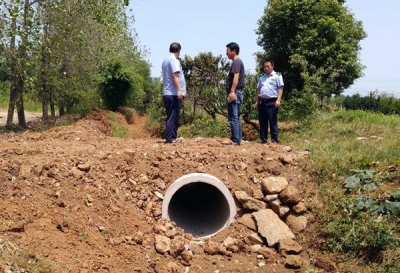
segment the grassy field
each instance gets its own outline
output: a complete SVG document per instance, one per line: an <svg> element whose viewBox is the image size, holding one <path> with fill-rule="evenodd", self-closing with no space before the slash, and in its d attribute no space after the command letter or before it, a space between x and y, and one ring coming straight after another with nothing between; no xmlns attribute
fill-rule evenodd
<svg viewBox="0 0 400 273"><path fill-rule="evenodd" d="M306 171L313 174L318 182L319 194L322 198L324 205L317 210L320 228L319 236L326 239L326 245L329 251L336 257L338 262L347 262L354 259L363 266L363 272L400 272L399 250L400 242L399 224L400 208L399 192L400 188L400 116L389 116L361 111L336 111L328 113L321 113L304 123L281 132L282 142L310 152L309 158L302 166ZM347 272L352 272L351 266Z"/></svg>

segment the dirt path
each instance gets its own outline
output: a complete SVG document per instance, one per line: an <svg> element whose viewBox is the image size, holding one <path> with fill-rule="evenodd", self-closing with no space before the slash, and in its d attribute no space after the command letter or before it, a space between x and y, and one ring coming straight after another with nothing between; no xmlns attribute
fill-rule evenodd
<svg viewBox="0 0 400 273"><path fill-rule="evenodd" d="M25 111L25 116L26 122L32 121L38 119L42 117L42 113L35 112L31 112ZM0 109L0 126L4 126L6 123L8 114L7 110L4 109ZM14 113L13 120L14 124L17 124L18 122L18 116L16 110Z"/></svg>

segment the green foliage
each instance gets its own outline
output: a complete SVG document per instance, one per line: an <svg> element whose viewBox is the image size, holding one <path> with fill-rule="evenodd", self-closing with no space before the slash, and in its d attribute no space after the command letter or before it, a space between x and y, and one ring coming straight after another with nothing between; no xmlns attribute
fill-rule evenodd
<svg viewBox="0 0 400 273"><path fill-rule="evenodd" d="M123 107L128 106L128 99L132 96L133 90L132 86L133 78L133 73L132 73L124 68L122 62L119 60L115 60L106 66L103 73L103 80L100 84L100 96L105 107L109 110L116 112L119 106Z"/></svg>
<svg viewBox="0 0 400 273"><path fill-rule="evenodd" d="M37 256L24 250L18 248L12 244L6 241L2 240L2 246L0 249L0 268L9 268L6 272L19 272L42 273L49 273L54 272L54 263L50 261Z"/></svg>
<svg viewBox="0 0 400 273"><path fill-rule="evenodd" d="M337 215L331 220L323 230L328 236L327 244L330 250L347 255L352 254L355 256L363 256L371 262L379 262L381 258L380 253L387 248L395 247L398 242L394 234L394 228L387 218L383 218L381 221L377 221L369 216L369 214L363 213L358 214L355 218L336 211Z"/></svg>
<svg viewBox="0 0 400 273"><path fill-rule="evenodd" d="M264 49L258 55L258 60L260 64L265 57L275 59L275 69L283 74L285 85L284 98L290 98L294 90L311 92L317 95L321 102L323 97L341 93L362 75L363 66L359 63L358 56L360 49L359 42L366 37L361 21L357 21L344 5L344 1L330 0L290 0L286 1L276 0L269 0L264 14L258 21L259 28L255 31L258 35L258 45Z"/></svg>
<svg viewBox="0 0 400 273"><path fill-rule="evenodd" d="M4 82L0 81L0 108L2 108L6 109L8 106L9 94L10 88L7 82Z"/></svg>
<svg viewBox="0 0 400 273"><path fill-rule="evenodd" d="M112 128L112 136L118 138L130 138L131 136L127 128L120 124L117 117L114 113L110 113L109 116L109 121L108 121Z"/></svg>
<svg viewBox="0 0 400 273"><path fill-rule="evenodd" d="M396 133L400 131L400 117L361 111L348 111L338 110L328 113L320 111L308 122L304 122L299 126L286 130L282 137L282 141L309 152L306 158L301 164L304 170L315 175L314 179L318 181L318 195L322 200L322 205L316 209L320 232L316 235L326 242L327 247L337 259L342 260L344 264L351 260L357 259L362 266L362 272L398 272L400 268L398 260L398 249L400 245L400 237L398 231L398 213L400 192L390 190L398 187L393 183L399 177L398 168L400 161L400 140ZM361 136L366 138L362 140L356 139ZM374 188L366 186L375 184ZM350 191L343 187L347 185Z"/></svg>
<svg viewBox="0 0 400 273"><path fill-rule="evenodd" d="M351 96L342 97L334 100L339 105L349 110L360 110L371 111L391 115L395 115L393 114L400 115L400 99L395 98L394 96L390 96L384 93L380 94L376 91L371 93L367 96L362 96L359 94L355 94Z"/></svg>
<svg viewBox="0 0 400 273"><path fill-rule="evenodd" d="M371 170L352 170L352 174L345 179L344 186L348 191L351 191L360 188L364 191L371 191L375 189L376 187L376 181L372 178L374 178L374 174L375 172Z"/></svg>
<svg viewBox="0 0 400 273"><path fill-rule="evenodd" d="M98 88L100 76L103 68L117 59L123 60L128 65L123 67L131 73L131 83L134 96L129 97L128 106L138 108L138 111L145 111L158 82L151 79L149 65L144 59L146 51L138 46L137 37L133 29L129 29L125 7L129 0L93 1L30 1L27 16L28 23L24 25L24 1L7 1L0 1L0 33L2 38L0 42L0 73L7 75L23 76L23 89L31 94L32 102L42 102L46 105L50 104L59 106L60 113L86 113L95 107L100 107L99 94L91 91ZM9 73L10 69L3 64L18 64L17 68L25 66L23 74ZM16 31L13 31L13 19L16 19ZM13 47L12 40L20 41ZM22 11L14 14L14 10Z"/></svg>
<svg viewBox="0 0 400 273"><path fill-rule="evenodd" d="M244 91L243 89L244 96L243 101L241 105L241 112L244 119L245 120L251 120L258 119L258 114L257 110L254 106L255 103L256 89L258 82L260 76L256 74L252 74L248 72L247 72L245 76L245 82Z"/></svg>
<svg viewBox="0 0 400 273"><path fill-rule="evenodd" d="M316 95L309 92L301 92L293 91L292 96L286 101L282 102L281 110L279 115L281 120L292 120L302 122L310 121L317 112L317 99Z"/></svg>
<svg viewBox="0 0 400 273"><path fill-rule="evenodd" d="M226 74L229 69L229 64L226 59L221 56L223 55L215 56L210 52L205 53L200 53L193 58L186 55L182 63L183 71L187 82L188 96L188 100L193 105L192 110L194 119L196 109L201 108L214 118L216 120L216 114L225 115L226 111L226 94L224 82Z"/></svg>
<svg viewBox="0 0 400 273"><path fill-rule="evenodd" d="M185 126L180 129L180 135L186 137L196 137L200 136L205 137L228 137L230 134L230 130L227 122L225 118L221 118L213 119L207 115L199 116L193 121L193 123Z"/></svg>

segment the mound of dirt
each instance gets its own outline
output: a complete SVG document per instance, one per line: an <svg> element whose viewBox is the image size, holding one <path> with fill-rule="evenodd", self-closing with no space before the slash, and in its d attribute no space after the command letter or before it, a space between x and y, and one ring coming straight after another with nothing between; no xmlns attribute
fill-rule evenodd
<svg viewBox="0 0 400 273"><path fill-rule="evenodd" d="M287 261L290 257L275 247L268 250L269 256L253 251L243 238L255 232L237 221L204 243L202 248L198 238L194 238L173 224L161 220L162 200L154 192L165 194L168 187L182 175L195 172L208 173L222 180L231 192L242 191L252 197L260 199L261 179L273 176L284 177L292 185L300 189L300 196L306 205L311 205L314 187L311 179L298 168L298 162L304 155L287 146L279 145L268 145L245 142L240 146L222 145L220 138L206 138L186 139L176 144L163 144L164 140L152 138L145 135L143 118L131 125L125 124L132 133L139 132L134 139L117 139L109 136L110 130L107 120L107 112L98 111L72 125L57 127L41 133L28 132L21 134L11 133L2 135L0 153L0 238L27 251L52 262L55 272L279 272L296 272L302 268L311 268L310 251L304 251L298 256L302 263L291 270ZM172 245L180 238L185 248L178 253L173 251L161 251L157 244L161 235L172 239ZM212 245L220 246L228 237L237 241L237 247L230 250L211 252L206 249ZM308 241L295 232L297 242L307 249ZM237 218L249 211L238 204Z"/></svg>

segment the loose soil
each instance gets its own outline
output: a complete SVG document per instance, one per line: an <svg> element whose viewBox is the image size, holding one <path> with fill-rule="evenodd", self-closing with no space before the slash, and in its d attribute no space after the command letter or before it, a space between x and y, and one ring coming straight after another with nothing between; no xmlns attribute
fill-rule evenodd
<svg viewBox="0 0 400 273"><path fill-rule="evenodd" d="M223 145L220 138L206 138L184 139L182 143L166 144L159 138L152 138L145 127L145 117L135 117L133 124L126 124L121 115L121 121L132 134L132 139L120 139L111 137L106 111L97 111L72 125L55 127L42 132L26 131L22 133L3 133L0 140L0 238L36 256L53 262L54 272L214 272L302 272L317 265L328 271L335 270L334 264L320 256L316 257L313 250L320 242L314 237L307 236L312 233L314 218L311 210L316 204L316 183L300 167L299 161L306 156L292 147L281 145L270 145L245 142L240 146ZM298 187L309 210L306 215L309 221L307 230L296 235L296 240L304 247L301 255L304 265L301 269L289 269L285 267L285 257L279 254L268 260L258 259L256 253L240 250L229 255L209 255L200 250L195 253L189 264L168 254L160 255L155 248L155 235L154 226L160 221L162 200L153 193L158 192L164 195L170 184L183 175L195 172L204 172L215 176L225 183L231 192L241 190L251 195L260 188L259 179L270 176L284 176L289 183ZM253 232L236 222L210 239L220 244L229 236L239 240ZM291 162L282 162L282 157L291 157ZM238 206L238 217L246 212ZM173 270L171 262L178 268Z"/></svg>

